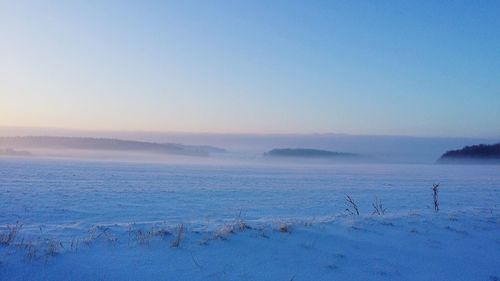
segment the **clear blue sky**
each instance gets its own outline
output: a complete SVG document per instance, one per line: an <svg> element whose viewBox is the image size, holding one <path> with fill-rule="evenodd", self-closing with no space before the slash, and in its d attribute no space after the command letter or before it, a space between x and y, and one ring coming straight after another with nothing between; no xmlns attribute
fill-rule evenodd
<svg viewBox="0 0 500 281"><path fill-rule="evenodd" d="M0 1L0 126L36 126L81 129L215 132L296 133L330 132L360 134L491 137L500 136L500 1L176 1Z"/></svg>

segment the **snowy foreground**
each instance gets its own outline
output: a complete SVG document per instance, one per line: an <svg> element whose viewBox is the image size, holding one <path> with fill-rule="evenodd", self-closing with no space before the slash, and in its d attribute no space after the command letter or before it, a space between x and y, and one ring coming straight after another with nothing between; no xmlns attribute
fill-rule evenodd
<svg viewBox="0 0 500 281"><path fill-rule="evenodd" d="M233 167L201 165L165 165L85 162L56 160L0 159L0 280L369 280L500 280L500 166L400 165L343 165L291 166L248 165ZM432 183L440 183L440 213L433 212ZM360 208L360 216L347 213L346 195L351 196ZM373 214L372 204L377 197L388 211L383 215Z"/></svg>

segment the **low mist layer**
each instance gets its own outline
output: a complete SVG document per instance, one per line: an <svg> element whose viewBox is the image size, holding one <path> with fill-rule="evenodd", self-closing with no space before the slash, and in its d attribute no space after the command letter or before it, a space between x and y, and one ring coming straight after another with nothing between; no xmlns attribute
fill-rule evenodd
<svg viewBox="0 0 500 281"><path fill-rule="evenodd" d="M25 128L0 128L0 136L18 136L45 135L69 137L80 137L107 138L127 140L140 143L131 145L143 146L142 142L161 144L169 144L173 150L180 150L179 155L190 154L193 150L211 154L210 160L231 158L233 161L262 159L265 152L279 148L289 148L293 149L306 148L350 153L363 155L363 162L390 163L434 163L441 155L447 151L481 143L495 143L499 140L491 139L457 138L443 138L400 136L360 136L337 134L224 134L190 133L146 132L136 132L86 131L59 129ZM216 153L223 151L217 148L222 148L228 151L224 154ZM150 156L154 154L147 152Z"/></svg>

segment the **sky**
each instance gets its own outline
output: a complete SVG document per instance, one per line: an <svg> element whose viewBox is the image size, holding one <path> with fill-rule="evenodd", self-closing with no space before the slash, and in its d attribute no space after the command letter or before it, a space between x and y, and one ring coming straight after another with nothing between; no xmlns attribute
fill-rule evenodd
<svg viewBox="0 0 500 281"><path fill-rule="evenodd" d="M73 129L225 133L340 133L350 134L473 137L500 137L500 1L212 1L208 0L192 1L16 1L0 0L0 126L17 127L49 127Z"/></svg>

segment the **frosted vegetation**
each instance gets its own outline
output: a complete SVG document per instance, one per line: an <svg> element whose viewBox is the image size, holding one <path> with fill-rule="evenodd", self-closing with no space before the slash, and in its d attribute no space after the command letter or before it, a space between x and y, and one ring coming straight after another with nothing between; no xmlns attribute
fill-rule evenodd
<svg viewBox="0 0 500 281"><path fill-rule="evenodd" d="M157 164L2 158L0 162L0 280L373 280L500 280L500 175L498 166L417 165L382 164L350 165L289 165L248 163L239 165Z"/></svg>

